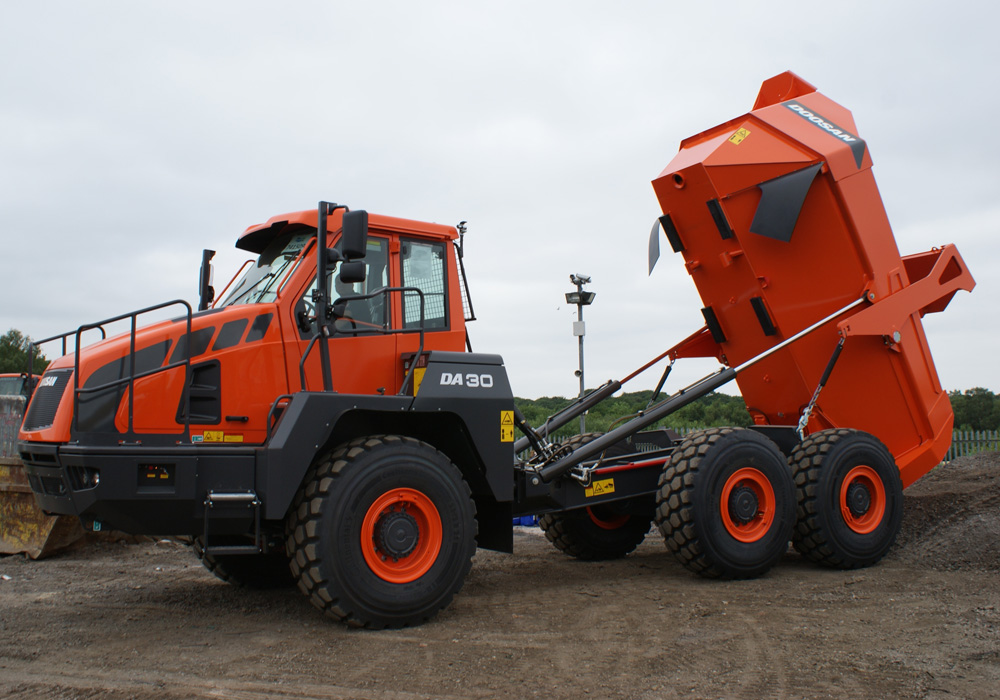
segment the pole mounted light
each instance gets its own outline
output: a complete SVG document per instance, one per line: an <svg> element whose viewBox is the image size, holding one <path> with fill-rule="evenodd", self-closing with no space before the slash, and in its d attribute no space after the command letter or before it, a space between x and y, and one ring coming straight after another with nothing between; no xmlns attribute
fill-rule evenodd
<svg viewBox="0 0 1000 700"><path fill-rule="evenodd" d="M591 282L591 278L585 275L570 274L570 282L576 286L576 291L565 294L566 302L577 306L577 321L573 323L573 335L578 337L579 349L579 367L575 373L579 379L579 397L583 398L585 391L584 366L584 337L586 333L585 324L583 320L583 307L593 303L596 293L589 291L584 291L583 286ZM585 433L585 413L580 415L580 434Z"/></svg>

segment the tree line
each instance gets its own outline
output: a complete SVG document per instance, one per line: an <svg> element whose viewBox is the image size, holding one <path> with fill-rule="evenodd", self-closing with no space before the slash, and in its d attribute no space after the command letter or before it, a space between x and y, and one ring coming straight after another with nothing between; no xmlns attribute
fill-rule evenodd
<svg viewBox="0 0 1000 700"><path fill-rule="evenodd" d="M688 428L731 426L748 426L753 423L741 397L713 392L686 406L657 423L655 427ZM1000 430L1000 396L985 388L977 387L964 391L950 391L949 396L955 416L954 427L958 430ZM606 432L617 424L647 408L652 394L651 390L622 394L608 399L591 409L586 418L586 432ZM536 400L516 398L515 402L530 424L537 427L543 424L546 418L571 403L570 399L558 397L544 397ZM575 420L556 431L555 436L570 436L579 432L579 420Z"/></svg>
<svg viewBox="0 0 1000 700"><path fill-rule="evenodd" d="M0 373L21 373L27 371L29 359L29 346L32 339L16 329L10 329L0 337ZM36 352L34 359L32 371L36 374L41 374L50 363L46 358Z"/></svg>
<svg viewBox="0 0 1000 700"><path fill-rule="evenodd" d="M753 423L741 397L712 392L671 414L651 427L692 428L723 426L748 426ZM586 432L605 432L649 407L653 394L651 390L628 392L609 398L590 409L586 418ZM515 403L533 427L540 427L549 416L571 403L570 399L559 397L544 397L536 399L515 398ZM556 437L573 435L579 433L579 420L575 419L554 433ZM663 400L662 394L657 400Z"/></svg>

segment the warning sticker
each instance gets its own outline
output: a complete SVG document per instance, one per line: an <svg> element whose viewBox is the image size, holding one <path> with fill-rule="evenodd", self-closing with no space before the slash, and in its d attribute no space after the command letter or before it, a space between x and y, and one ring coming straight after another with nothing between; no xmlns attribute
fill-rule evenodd
<svg viewBox="0 0 1000 700"><path fill-rule="evenodd" d="M224 442L231 443L235 442L239 443L243 442L244 438L242 434L225 434L224 437Z"/></svg>
<svg viewBox="0 0 1000 700"><path fill-rule="evenodd" d="M223 431L204 431L204 442L208 443L211 442L223 442L225 436Z"/></svg>
<svg viewBox="0 0 1000 700"><path fill-rule="evenodd" d="M501 411L501 435L500 442L514 442L514 424L513 411Z"/></svg>
<svg viewBox="0 0 1000 700"><path fill-rule="evenodd" d="M615 488L613 479L606 479L593 482L590 487L585 488L585 493L586 497L590 497L604 495L614 493Z"/></svg>
<svg viewBox="0 0 1000 700"><path fill-rule="evenodd" d="M732 143L737 145L741 144L744 139L751 134L749 130L745 128L739 128L728 140Z"/></svg>
<svg viewBox="0 0 1000 700"><path fill-rule="evenodd" d="M418 393L423 379L426 372L426 367L419 367L414 370L413 377L413 394L415 397Z"/></svg>

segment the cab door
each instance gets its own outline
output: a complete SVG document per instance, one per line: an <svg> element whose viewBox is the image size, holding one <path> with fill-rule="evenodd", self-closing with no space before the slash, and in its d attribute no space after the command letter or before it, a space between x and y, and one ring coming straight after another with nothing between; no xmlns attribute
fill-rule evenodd
<svg viewBox="0 0 1000 700"><path fill-rule="evenodd" d="M367 270L364 282L352 284L340 280L339 265L328 274L326 282L333 313L330 325L329 349L333 389L341 393L357 394L394 393L398 390L396 339L390 332L394 312L392 295L379 293L381 289L391 286L390 237L369 234L364 261ZM309 284L301 291L292 307L292 326L295 330L298 352L296 357L290 357L289 378L292 391L300 390L299 362L317 332L316 311L312 297L317 282L314 275ZM319 340L309 350L305 365L306 390L323 391Z"/></svg>
<svg viewBox="0 0 1000 700"><path fill-rule="evenodd" d="M398 250L396 268L401 287L408 289L419 289L420 293L409 291L396 295L398 308L396 312L395 324L401 331L397 337L397 353L400 357L417 351L420 344L419 331L422 323L424 331L424 350L443 350L459 352L465 350L465 327L457 270L452 245L449 241L401 237L396 246Z"/></svg>

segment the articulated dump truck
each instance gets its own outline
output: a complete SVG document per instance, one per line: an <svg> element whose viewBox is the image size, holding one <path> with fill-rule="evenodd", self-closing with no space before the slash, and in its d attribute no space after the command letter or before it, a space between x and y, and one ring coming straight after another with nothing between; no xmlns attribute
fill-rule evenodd
<svg viewBox="0 0 1000 700"><path fill-rule="evenodd" d="M196 554L214 574L237 585L264 587L294 583L325 614L355 626L396 627L424 622L449 604L462 585L477 547L512 551L512 518L534 514L556 548L581 559L610 559L630 553L656 524L671 552L691 571L710 577L758 577L775 565L791 543L805 558L830 567L853 568L875 564L891 546L900 527L903 489L938 464L948 447L954 417L938 379L920 319L945 308L957 290L972 290L974 281L953 245L901 257L871 172L872 157L849 112L790 72L765 81L752 112L683 141L677 156L652 183L661 208L648 243L650 273L665 245L681 257L703 300L705 325L622 380L608 382L534 428L516 408L501 356L471 351L465 324L473 318L463 263L463 226L451 227L372 214L327 202L250 227L236 243L253 257L216 300L209 279L211 251L205 251L199 309L179 300L85 326L56 338L70 352L50 365L33 394L19 437L19 451L39 504L48 513L77 515L87 528L190 537ZM557 445L548 436L645 370L663 365L657 398L675 361L693 357L717 357L720 370L651 404L641 415L603 435L583 435ZM684 436L652 428L668 414L735 379L755 424L749 428L714 428ZM130 331L83 345L112 321L128 321ZM143 325L141 319L172 305L175 318Z"/></svg>

